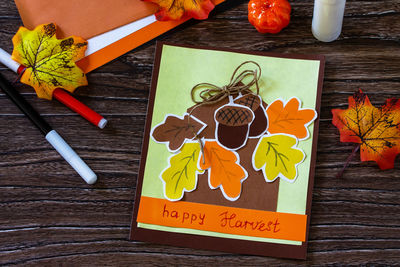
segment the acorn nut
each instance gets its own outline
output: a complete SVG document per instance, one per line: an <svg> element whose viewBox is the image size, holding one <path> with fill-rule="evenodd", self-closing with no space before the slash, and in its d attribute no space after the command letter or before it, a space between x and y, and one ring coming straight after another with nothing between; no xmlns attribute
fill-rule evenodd
<svg viewBox="0 0 400 267"><path fill-rule="evenodd" d="M248 137L250 125L254 119L254 115L251 109L243 106L233 105L228 104L216 110L215 115L215 119L217 123L216 130L216 138L220 144L229 149L233 150L238 149L243 146L246 142Z"/></svg>

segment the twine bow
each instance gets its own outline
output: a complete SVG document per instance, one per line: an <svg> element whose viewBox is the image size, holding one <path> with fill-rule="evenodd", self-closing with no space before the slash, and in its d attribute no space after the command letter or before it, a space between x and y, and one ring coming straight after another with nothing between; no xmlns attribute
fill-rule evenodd
<svg viewBox="0 0 400 267"><path fill-rule="evenodd" d="M221 87L210 83L200 83L194 86L191 91L191 95L192 101L198 105L196 106L207 104L214 104L231 95L234 95L248 91L255 83L257 91L257 96L259 93L259 88L258 81L261 75L261 69L258 63L251 61L245 61L237 67L233 73L231 78L229 84ZM237 74L241 67L246 64L253 64L257 66L257 69L253 70L243 70L241 73ZM198 95L202 100L196 100L195 94L199 89L205 87ZM252 77L251 81L247 83L244 83L244 79L250 76Z"/></svg>
<svg viewBox="0 0 400 267"><path fill-rule="evenodd" d="M198 107L204 105L210 105L218 102L229 96L238 94L244 92L248 92L253 85L256 85L257 95L259 94L259 86L258 82L260 78L261 74L261 68L257 62L251 61L245 61L238 66L233 73L230 80L229 84L221 87L210 83L200 83L194 86L191 91L191 97L193 102L196 103L195 107L191 110L188 116L188 125L189 123L192 112ZM203 156L203 164L205 164L204 146L201 139L191 127L194 137L198 141L200 145L201 153ZM245 69L241 73L237 74L241 67L247 64L253 64L258 68L254 70ZM201 100L197 101L195 95L198 89L206 87L199 94ZM247 83L244 83L244 79L247 77L252 77L251 81Z"/></svg>

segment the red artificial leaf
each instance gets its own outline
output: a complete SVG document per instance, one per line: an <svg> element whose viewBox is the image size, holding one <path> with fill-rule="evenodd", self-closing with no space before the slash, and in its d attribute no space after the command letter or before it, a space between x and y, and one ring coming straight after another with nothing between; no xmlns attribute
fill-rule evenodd
<svg viewBox="0 0 400 267"><path fill-rule="evenodd" d="M143 1L155 3L159 6L159 9L155 15L158 21L178 20L188 18L203 19L207 19L210 12L215 6L211 0L143 0Z"/></svg>
<svg viewBox="0 0 400 267"><path fill-rule="evenodd" d="M396 156L400 151L400 100L392 98L387 100L386 104L379 108L374 107L370 102L366 94L360 90L348 99L349 105L348 109L344 110L338 109L332 109L333 118L332 123L340 130L340 142L351 142L360 144L360 151L361 161L376 161L381 169L390 169L394 167L394 163Z"/></svg>
<svg viewBox="0 0 400 267"><path fill-rule="evenodd" d="M176 151L182 147L186 140L190 140L196 137L206 126L206 125L191 115L189 119L187 114L182 118L178 117L174 115L167 115L164 121L160 124L154 127L152 132L152 136L155 141L163 143L168 143L168 147L170 151Z"/></svg>

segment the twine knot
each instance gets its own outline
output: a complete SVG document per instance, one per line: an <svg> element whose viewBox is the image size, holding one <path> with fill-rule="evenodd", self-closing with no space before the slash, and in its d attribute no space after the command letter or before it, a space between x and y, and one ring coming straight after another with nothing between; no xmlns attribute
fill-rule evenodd
<svg viewBox="0 0 400 267"><path fill-rule="evenodd" d="M194 86L191 91L191 97L193 102L199 105L208 104L214 104L231 95L235 95L244 92L249 91L252 86L256 84L257 96L259 93L259 87L258 82L260 78L261 74L261 69L258 63L251 61L245 61L237 67L233 73L229 83L221 87L210 83L200 83ZM238 72L242 66L247 64L252 64L258 67L254 70L244 70L238 74ZM205 88L199 92L198 96L201 100L196 100L196 92L201 88ZM244 79L247 77L253 77L248 83L244 83Z"/></svg>

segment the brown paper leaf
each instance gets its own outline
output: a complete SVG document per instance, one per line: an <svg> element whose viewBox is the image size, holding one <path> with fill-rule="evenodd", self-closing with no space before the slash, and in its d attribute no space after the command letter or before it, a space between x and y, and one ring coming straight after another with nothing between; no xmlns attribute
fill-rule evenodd
<svg viewBox="0 0 400 267"><path fill-rule="evenodd" d="M181 148L185 141L193 139L207 126L203 122L192 116L188 117L190 115L186 114L183 118L170 114L169 114L162 123L154 127L151 135L156 142L164 143L168 143L168 149L171 151L175 151Z"/></svg>

